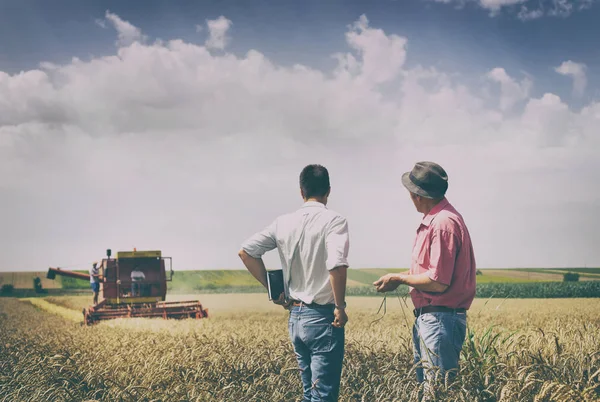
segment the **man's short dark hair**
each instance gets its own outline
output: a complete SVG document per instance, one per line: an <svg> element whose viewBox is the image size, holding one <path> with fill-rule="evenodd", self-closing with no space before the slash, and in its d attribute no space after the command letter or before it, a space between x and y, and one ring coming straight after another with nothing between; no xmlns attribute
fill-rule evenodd
<svg viewBox="0 0 600 402"><path fill-rule="evenodd" d="M316 164L312 164L305 167L300 174L300 186L305 198L318 197L322 197L326 195L330 189L330 183L328 171L324 166Z"/></svg>

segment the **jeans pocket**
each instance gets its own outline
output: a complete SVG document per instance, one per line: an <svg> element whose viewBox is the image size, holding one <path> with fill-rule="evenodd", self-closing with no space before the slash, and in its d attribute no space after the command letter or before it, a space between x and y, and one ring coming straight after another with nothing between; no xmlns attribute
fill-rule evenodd
<svg viewBox="0 0 600 402"><path fill-rule="evenodd" d="M419 316L418 321L418 337L420 338L421 354L423 356L428 355L437 355L439 352L440 340L442 339L443 329L442 317L437 313L426 313Z"/></svg>
<svg viewBox="0 0 600 402"><path fill-rule="evenodd" d="M432 328L430 327L437 327L439 326L441 322L441 317L437 314L439 313L425 313L421 315L420 314L421 326Z"/></svg>
<svg viewBox="0 0 600 402"><path fill-rule="evenodd" d="M304 326L305 338L305 343L313 353L327 353L332 351L334 345L333 338L333 327L329 322L324 324L312 324Z"/></svg>

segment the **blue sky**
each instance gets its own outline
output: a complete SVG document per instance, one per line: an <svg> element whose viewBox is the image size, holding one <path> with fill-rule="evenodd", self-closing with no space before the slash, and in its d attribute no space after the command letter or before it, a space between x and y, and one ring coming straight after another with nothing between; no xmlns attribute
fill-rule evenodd
<svg viewBox="0 0 600 402"><path fill-rule="evenodd" d="M330 207L348 218L351 232L350 264L354 267L407 267L410 263L410 249L420 218L399 180L419 160L439 162L450 174L449 200L463 214L471 231L478 267L528 267L600 266L600 250L596 244L600 202L600 135L600 54L598 48L600 4L589 0L474 0L336 1L6 1L0 0L0 215L1 271L29 270L97 260L105 250L158 249L175 258L177 269L243 268L236 254L243 240L272 221L275 216L300 206L297 176L306 163L321 163L330 169L333 186ZM265 259L270 267L279 266L276 254Z"/></svg>
<svg viewBox="0 0 600 402"><path fill-rule="evenodd" d="M0 2L0 37L10 39L0 41L0 70L11 73L34 68L43 60L58 63L68 62L74 55L82 59L112 53L114 49L114 33L97 26L94 21L103 18L105 11L109 10L139 27L152 39L180 38L191 42L202 43L208 32L196 32L196 25L223 15L233 21L231 33L235 39L228 51L242 55L249 49L259 47L266 56L283 64L298 63L329 69L336 65L330 54L344 46L344 30L363 13L367 16L372 25L408 38L410 50L407 65L421 64L459 73L472 79L501 64L512 75L520 75L523 71L536 77L533 93L540 94L549 88L566 97L570 90L570 80L556 76L553 68L568 59L592 66L600 66L600 53L597 40L600 36L600 6L594 4L587 10L573 12L567 17L546 16L532 21L521 21L517 16L520 5L502 9L499 15L490 17L489 12L474 2L458 8L454 5L420 0L394 1L250 1L199 1L195 0L127 2L119 1L63 1L25 0ZM599 70L591 68L588 74L589 89L582 101L598 97Z"/></svg>

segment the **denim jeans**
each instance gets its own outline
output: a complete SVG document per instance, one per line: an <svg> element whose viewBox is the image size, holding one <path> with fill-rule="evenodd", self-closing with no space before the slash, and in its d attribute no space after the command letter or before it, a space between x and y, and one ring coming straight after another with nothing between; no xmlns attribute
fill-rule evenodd
<svg viewBox="0 0 600 402"><path fill-rule="evenodd" d="M311 308L304 306L293 306L290 311L290 315L288 325L290 338L295 352L300 370L303 387L303 402L322 401L338 401L339 390L344 352L345 332L344 328L337 328L332 325L334 318L333 307L323 307Z"/></svg>
<svg viewBox="0 0 600 402"><path fill-rule="evenodd" d="M427 378L429 384L435 377L439 380L444 381L446 373L452 380L459 370L459 359L466 334L466 313L438 312L421 314L415 321L413 328L413 339L414 361L417 365L417 380L421 383Z"/></svg>

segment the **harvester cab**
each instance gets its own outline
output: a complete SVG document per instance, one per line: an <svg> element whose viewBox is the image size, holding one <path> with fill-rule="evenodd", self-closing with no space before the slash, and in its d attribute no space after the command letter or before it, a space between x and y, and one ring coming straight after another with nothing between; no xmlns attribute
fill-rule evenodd
<svg viewBox="0 0 600 402"><path fill-rule="evenodd" d="M162 257L160 251L131 251L117 252L117 259L111 259L109 249L107 253L108 258L102 260L99 268L100 288L100 298L111 304L130 303L149 303L161 301L165 301L167 290L167 282L172 280L173 271L170 257ZM167 277L167 262L169 275Z"/></svg>
<svg viewBox="0 0 600 402"><path fill-rule="evenodd" d="M172 280L173 274L171 257L163 257L159 250L141 251L121 251L117 253L117 258L111 258L112 252L108 248L107 257L98 264L99 298L99 303L83 310L84 319L86 324L92 324L98 321L117 318L138 317L157 317L166 319L171 318L179 319L184 318L201 318L208 317L208 310L203 308L199 301L184 301L166 302L167 282ZM89 280L90 276L82 273L54 268L49 268L47 278L52 279L59 275Z"/></svg>

